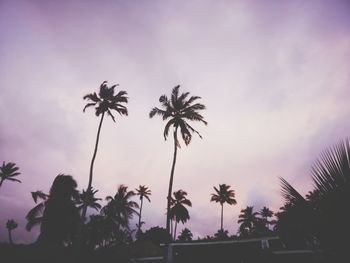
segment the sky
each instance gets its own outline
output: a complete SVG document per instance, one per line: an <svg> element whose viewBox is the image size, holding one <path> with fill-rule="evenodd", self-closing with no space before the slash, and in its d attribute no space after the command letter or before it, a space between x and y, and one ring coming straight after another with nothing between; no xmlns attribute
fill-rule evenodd
<svg viewBox="0 0 350 263"><path fill-rule="evenodd" d="M35 205L29 192L37 190L48 192L55 177L60 173L70 174L77 180L79 189L87 188L89 169L99 120L91 109L83 113L84 95L98 90L100 84L105 80L128 92L129 117L118 116L115 124L109 117L104 120L94 171L93 187L99 190L97 196L102 198L115 194L118 185L125 184L134 190L138 185L146 185L152 190L151 203L145 202L143 212L144 230L157 225L165 226L166 199L173 152L173 140L165 141L163 137L164 122L159 118L148 119L152 107L159 106L159 95L170 93L174 86L181 85L180 89L202 97L201 102L207 106L203 114L209 126L196 123L192 125L202 134L203 140L195 135L188 148L183 143L178 153L173 190L184 189L194 206L188 210L192 219L184 225L192 230L195 238L214 234L220 227L220 205L210 202L210 194L214 192L213 187L223 183L228 184L235 190L237 205L224 207L224 228L236 235L238 213L248 205L259 211L264 205L275 211L283 204L278 177L284 177L304 195L312 188L310 168L321 152L349 135L350 121L350 2L337 0L301 1L226 1L222 0L162 1L82 1L0 0L0 161L15 162L20 168L22 184L5 182L0 190L0 241L7 241L6 221L13 217L20 225L12 234L16 243L31 243L38 237L39 229L25 230L25 215Z"/></svg>

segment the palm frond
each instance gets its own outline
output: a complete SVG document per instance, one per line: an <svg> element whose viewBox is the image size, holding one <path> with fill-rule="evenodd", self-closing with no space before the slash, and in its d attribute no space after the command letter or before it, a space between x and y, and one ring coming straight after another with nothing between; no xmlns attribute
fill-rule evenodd
<svg viewBox="0 0 350 263"><path fill-rule="evenodd" d="M49 196L41 191L34 191L36 192L31 192L32 197L35 203L37 203L38 198L44 200L46 200L48 197Z"/></svg>
<svg viewBox="0 0 350 263"><path fill-rule="evenodd" d="M334 191L345 187L349 189L350 187L349 183L350 181L350 146L349 141L350 140L346 139L335 146L326 150L322 153L320 157L315 163L311 169L312 177L317 190L319 190L321 195L326 195Z"/></svg>
<svg viewBox="0 0 350 263"><path fill-rule="evenodd" d="M84 100L90 100L94 102L95 103L99 102L100 100L95 91L94 93L88 94L83 97Z"/></svg>
<svg viewBox="0 0 350 263"><path fill-rule="evenodd" d="M112 119L114 123L115 122L115 118L109 109L108 108L107 113Z"/></svg>
<svg viewBox="0 0 350 263"><path fill-rule="evenodd" d="M156 115L160 115L162 117L167 116L167 112L156 107L155 107L150 111L149 116L151 118L152 118Z"/></svg>
<svg viewBox="0 0 350 263"><path fill-rule="evenodd" d="M163 135L165 140L167 140L168 135L169 131L169 128L174 124L176 120L174 119L172 119L168 121L164 129Z"/></svg>
<svg viewBox="0 0 350 263"><path fill-rule="evenodd" d="M306 201L304 197L292 186L287 182L284 178L280 177L281 184L282 190L282 195L284 198L286 203L297 204L306 203Z"/></svg>
<svg viewBox="0 0 350 263"><path fill-rule="evenodd" d="M171 94L171 103L173 108L177 108L178 100L178 96L180 85L178 85L174 87Z"/></svg>
<svg viewBox="0 0 350 263"><path fill-rule="evenodd" d="M185 102L184 107L185 108L186 108L192 104L195 100L201 99L201 97L197 96L191 96L189 100Z"/></svg>
<svg viewBox="0 0 350 263"><path fill-rule="evenodd" d="M97 104L95 103L87 103L84 108L83 111L84 113L85 111L88 107L94 106Z"/></svg>
<svg viewBox="0 0 350 263"><path fill-rule="evenodd" d="M10 177L6 179L9 181L17 182L21 183L22 182L18 179L12 178Z"/></svg>

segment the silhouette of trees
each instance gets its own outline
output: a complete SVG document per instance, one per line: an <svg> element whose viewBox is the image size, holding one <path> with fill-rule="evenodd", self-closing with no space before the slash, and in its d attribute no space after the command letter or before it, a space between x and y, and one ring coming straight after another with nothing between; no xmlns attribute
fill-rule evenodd
<svg viewBox="0 0 350 263"><path fill-rule="evenodd" d="M311 174L315 187L305 198L285 180L281 178L282 186L282 193L285 200L285 204L277 215L277 220L276 228L280 236L286 241L298 246L303 241L310 245L314 245L319 240L322 247L332 255L332 259L336 261L349 256L349 245L348 238L350 234L350 208L348 204L350 197L350 144L348 139L340 142L336 145L322 152L319 158L314 164L311 169Z"/></svg>
<svg viewBox="0 0 350 263"><path fill-rule="evenodd" d="M59 174L55 179L51 187L49 196L46 202L41 222L41 231L38 242L45 244L49 244L57 246L61 246L65 244L70 244L75 240L78 228L81 222L78 210L75 205L79 197L79 193L76 189L77 185L76 181L69 175Z"/></svg>
<svg viewBox="0 0 350 263"><path fill-rule="evenodd" d="M275 222L273 221L268 219L273 217L273 211L272 211L267 207L264 206L259 212L259 214L261 217L261 219L265 228L269 229L269 226Z"/></svg>
<svg viewBox="0 0 350 263"><path fill-rule="evenodd" d="M39 224L41 224L46 203L47 198L48 200L49 195L46 194L41 191L34 191L36 192L31 192L32 197L36 205L35 207L30 210L26 216L27 223L26 226L26 230L29 231L35 226ZM40 198L41 202L38 203L38 202Z"/></svg>
<svg viewBox="0 0 350 263"><path fill-rule="evenodd" d="M174 198L171 199L170 216L171 220L174 221L175 225L174 230L172 234L174 241L176 238L176 234L177 224L180 222L184 224L185 223L190 219L189 213L186 207L187 206L191 207L192 205L191 201L190 200L186 198L187 194L188 193L182 190L179 190L173 193L174 197Z"/></svg>
<svg viewBox="0 0 350 263"><path fill-rule="evenodd" d="M106 245L106 240L110 234L109 230L113 231L111 230L113 229L108 229L108 226L105 221L105 217L102 215L91 215L89 221L86 225L87 246L93 249L97 247L105 247Z"/></svg>
<svg viewBox="0 0 350 263"><path fill-rule="evenodd" d="M80 195L78 201L78 209L81 211L83 211L84 207L86 207L94 209L97 211L98 211L101 209L101 205L97 202L103 199L99 198L96 198L95 195L98 191L99 190L95 190L92 188L89 189L85 191L84 189ZM84 218L83 219L84 221Z"/></svg>
<svg viewBox="0 0 350 263"><path fill-rule="evenodd" d="M226 203L230 205L234 205L238 203L236 201L235 199L235 195L234 190L228 189L232 186L224 184L219 184L219 189L215 187L213 187L215 191L215 193L211 194L211 202L216 202L220 203L221 207L221 226L220 228L223 232L223 207L224 203Z"/></svg>
<svg viewBox="0 0 350 263"><path fill-rule="evenodd" d="M93 170L94 162L96 157L101 129L104 117L106 113L111 117L115 123L115 118L112 112L113 110L122 115L128 115L128 111L126 107L122 103L128 103L128 97L126 97L127 93L126 91L120 91L115 95L115 89L119 84L108 87L106 80L100 86L99 92L98 96L95 92L84 96L83 99L91 102L86 104L83 110L85 112L86 108L93 106L95 107L95 113L97 117L101 115L101 117L98 129L94 151L90 167L89 180L87 190L88 192L92 186ZM85 218L87 209L87 205L83 207L82 217Z"/></svg>
<svg viewBox="0 0 350 263"><path fill-rule="evenodd" d="M189 125L188 121L198 121L207 125L207 123L202 115L197 112L205 109L205 105L198 103L193 103L201 98L197 96L192 96L188 99L189 92L179 94L179 90L180 86L178 85L173 88L170 99L165 95L160 96L159 101L161 103L162 109L155 107L149 112L149 117L152 118L156 115L161 116L164 121L168 120L163 133L165 141L167 139L170 127L173 127L174 149L173 161L170 176L167 200L167 210L166 229L170 234L170 210L172 189L177 153L177 149L180 145L177 132L178 132L179 127L182 138L187 146L191 141L192 137L192 133L197 133L201 139L203 137L193 127Z"/></svg>
<svg viewBox="0 0 350 263"><path fill-rule="evenodd" d="M8 230L9 243L12 244L13 244L12 234L12 230L16 229L18 226L17 222L13 219L9 219L6 224L6 227Z"/></svg>
<svg viewBox="0 0 350 263"><path fill-rule="evenodd" d="M110 238L112 243L119 241L124 238L126 231L130 231L129 224L130 219L132 219L134 214L138 215L138 211L134 210L139 208L138 204L130 199L132 197L136 194L132 191L128 191L128 187L124 185L119 185L117 192L114 196L107 196L106 199L109 203L101 209L101 213L105 218L104 222L110 231Z"/></svg>
<svg viewBox="0 0 350 263"><path fill-rule="evenodd" d="M143 205L143 198L145 198L150 202L151 202L149 197L151 194L151 190L147 187L143 185L139 185L139 188L135 189L137 195L139 195L140 201L139 219L137 227L138 227L138 234L141 230L141 227L143 222L141 221L141 217Z"/></svg>
<svg viewBox="0 0 350 263"><path fill-rule="evenodd" d="M244 209L242 209L240 214L239 217L238 223L240 224L239 231L240 236L248 236L252 234L255 227L258 222L259 218L258 217L257 218L258 214L257 212L253 212L253 206L248 206Z"/></svg>
<svg viewBox="0 0 350 263"><path fill-rule="evenodd" d="M15 177L21 174L20 173L19 171L18 173L19 167L16 166L16 164L11 162L7 163L3 162L2 166L0 166L0 188L5 180L14 182L18 182L21 183L21 181Z"/></svg>
<svg viewBox="0 0 350 263"><path fill-rule="evenodd" d="M158 226L154 227L153 227L145 231L145 233L141 233L139 240L142 241L149 241L155 244L155 245L159 245L163 243L168 243L171 239L171 237L167 230Z"/></svg>
<svg viewBox="0 0 350 263"><path fill-rule="evenodd" d="M219 229L214 235L214 239L217 240L228 240L229 238L228 231L223 229Z"/></svg>
<svg viewBox="0 0 350 263"><path fill-rule="evenodd" d="M193 235L191 231L187 228L184 228L181 232L179 236L178 235L178 240L182 242L187 242L192 241L193 237Z"/></svg>

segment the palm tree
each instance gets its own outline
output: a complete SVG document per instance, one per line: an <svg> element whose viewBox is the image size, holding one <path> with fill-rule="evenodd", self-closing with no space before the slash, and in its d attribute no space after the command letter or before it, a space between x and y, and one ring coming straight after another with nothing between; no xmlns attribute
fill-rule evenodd
<svg viewBox="0 0 350 263"><path fill-rule="evenodd" d="M223 207L224 203L226 203L230 205L234 205L237 204L237 203L235 199L235 194L234 190L228 189L232 186L224 184L219 184L219 189L215 187L213 187L216 193L212 194L211 195L211 202L216 201L214 202L219 202L221 206L221 226L220 228L222 232L223 230Z"/></svg>
<svg viewBox="0 0 350 263"><path fill-rule="evenodd" d="M165 126L163 135L165 140L167 139L170 127L173 127L174 148L174 152L172 166L170 176L167 199L167 208L166 229L170 234L170 210L172 189L177 153L177 149L180 145L177 132L179 127L182 138L187 146L191 141L192 137L192 133L197 133L201 139L202 137L197 130L188 124L188 121L198 121L207 125L207 123L202 115L197 112L205 109L205 105L198 103L193 103L201 97L196 96L191 96L188 100L187 98L190 93L186 92L179 95L179 91L180 85L173 87L170 100L166 95L160 96L159 101L163 109L155 107L149 112L149 117L152 118L156 115L161 116L164 121L169 120Z"/></svg>
<svg viewBox="0 0 350 263"><path fill-rule="evenodd" d="M8 220L6 224L6 228L8 229L8 233L9 239L10 244L13 244L12 235L12 230L16 229L18 226L17 222L15 220L11 219L9 220Z"/></svg>
<svg viewBox="0 0 350 263"><path fill-rule="evenodd" d="M139 195L140 199L140 206L139 215L138 230L138 234L141 230L141 226L142 224L141 220L141 216L143 204L143 198L146 198L150 203L150 199L149 197L151 194L151 190L147 187L143 185L139 185L139 188L135 189L136 190L136 194Z"/></svg>
<svg viewBox="0 0 350 263"><path fill-rule="evenodd" d="M183 224L187 222L190 218L189 213L186 207L185 206L190 206L191 208L192 204L190 200L186 198L187 194L188 193L182 190L179 190L173 193L174 197L171 200L170 217L173 221L174 219L175 224L173 236L174 240L176 239L176 233L177 225L181 220L182 224Z"/></svg>
<svg viewBox="0 0 350 263"><path fill-rule="evenodd" d="M106 80L100 86L99 94L97 96L96 92L86 95L82 98L92 102L87 103L83 110L84 113L87 107L95 106L95 112L96 116L101 116L97 134L93 156L91 162L90 168L89 179L87 190L91 189L92 183L94 162L96 157L101 129L103 120L106 112L111 118L115 123L115 118L112 112L113 110L122 115L128 115L128 111L126 107L121 103L128 103L128 97L126 97L127 93L126 91L120 91L115 95L115 88L119 85L115 85L108 87ZM87 208L85 205L81 216L85 219Z"/></svg>
<svg viewBox="0 0 350 263"><path fill-rule="evenodd" d="M272 211L267 207L264 206L260 211L259 214L262 218L264 224L267 229L269 228L269 224L271 224L271 221L269 221L269 217L270 219L273 215L273 211Z"/></svg>
<svg viewBox="0 0 350 263"><path fill-rule="evenodd" d="M79 210L83 210L85 206L96 210L97 211L101 209L101 205L97 202L103 199L99 198L96 198L95 195L98 191L99 190L95 190L92 188L90 189L86 190L88 191L83 190L78 201L78 208ZM82 219L85 220L85 218Z"/></svg>
<svg viewBox="0 0 350 263"><path fill-rule="evenodd" d="M181 232L179 236L178 235L178 240L183 242L187 242L192 241L193 235L191 231L187 228L184 228Z"/></svg>
<svg viewBox="0 0 350 263"><path fill-rule="evenodd" d="M31 231L32 228L36 225L41 224L43 216L43 213L45 209L47 199L49 198L49 195L44 193L41 191L34 191L36 192L31 192L32 197L36 205L35 207L30 210L26 216L27 221L26 228L27 231ZM40 198L41 202L37 203Z"/></svg>
<svg viewBox="0 0 350 263"><path fill-rule="evenodd" d="M248 234L248 235L252 234L253 230L255 227L258 221L259 220L257 216L258 214L257 212L253 212L253 206L248 206L244 209L242 209L240 214L239 217L238 223L240 223L239 231L241 235Z"/></svg>
<svg viewBox="0 0 350 263"><path fill-rule="evenodd" d="M136 194L132 191L128 191L128 187L124 185L119 185L117 192L114 196L107 196L106 199L108 201L107 205L102 208L101 213L109 220L115 225L115 231L119 231L121 227L124 228L129 229L129 220L133 218L133 215L139 213L135 209L139 208L138 204L134 201L130 200Z"/></svg>
<svg viewBox="0 0 350 263"><path fill-rule="evenodd" d="M79 227L81 223L79 212L75 205L79 197L79 193L76 189L77 185L76 181L69 175L59 174L55 179L51 187L49 196L45 204L41 222L41 232L38 241L47 244L52 244L61 246L66 243L74 242Z"/></svg>
<svg viewBox="0 0 350 263"><path fill-rule="evenodd" d="M227 234L229 234L227 230L220 229L214 234L214 238L217 240L227 240L229 239L229 235Z"/></svg>
<svg viewBox="0 0 350 263"><path fill-rule="evenodd" d="M19 168L20 167L17 167L15 163L10 163L12 162L7 163L3 162L2 166L0 166L0 188L5 180L22 183L21 182L21 181L15 178L13 178L21 174L18 172Z"/></svg>

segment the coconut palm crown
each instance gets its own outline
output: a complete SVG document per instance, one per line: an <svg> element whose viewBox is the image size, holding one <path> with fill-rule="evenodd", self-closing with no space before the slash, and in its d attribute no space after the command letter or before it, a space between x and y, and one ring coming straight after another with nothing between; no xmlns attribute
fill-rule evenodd
<svg viewBox="0 0 350 263"><path fill-rule="evenodd" d="M5 180L16 182L22 183L21 182L21 181L15 178L16 176L20 175L20 172L18 172L19 168L19 167L16 166L16 164L11 162L7 163L3 162L2 166L0 166L0 188Z"/></svg>

